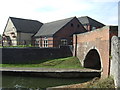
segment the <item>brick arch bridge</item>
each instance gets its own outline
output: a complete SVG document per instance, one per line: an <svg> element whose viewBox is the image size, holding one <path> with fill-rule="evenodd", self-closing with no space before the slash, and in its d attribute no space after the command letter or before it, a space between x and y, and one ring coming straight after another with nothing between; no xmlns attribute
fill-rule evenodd
<svg viewBox="0 0 120 90"><path fill-rule="evenodd" d="M83 66L87 68L95 69L100 70L102 71L101 75L103 76L101 77L107 77L109 75L110 71L110 58L111 42L111 37L118 34L118 27L114 26L105 26L105 27L88 32L80 34L77 34L73 36L73 47L74 45L73 54L75 56L77 56L80 61L82 65Z"/></svg>
<svg viewBox="0 0 120 90"><path fill-rule="evenodd" d="M86 54L83 62L83 66L86 68L88 68L100 70L102 69L101 63L102 64L100 55L96 49L92 49L88 51L90 52L87 53L87 56ZM92 61L91 62L91 60L92 60Z"/></svg>

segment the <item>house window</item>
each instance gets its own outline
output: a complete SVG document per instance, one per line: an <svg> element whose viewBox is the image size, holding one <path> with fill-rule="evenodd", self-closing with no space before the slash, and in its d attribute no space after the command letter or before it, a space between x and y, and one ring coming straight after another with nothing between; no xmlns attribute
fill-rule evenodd
<svg viewBox="0 0 120 90"><path fill-rule="evenodd" d="M11 36L14 38L16 38L16 36Z"/></svg>
<svg viewBox="0 0 120 90"><path fill-rule="evenodd" d="M67 45L67 39L61 39L61 45Z"/></svg>
<svg viewBox="0 0 120 90"><path fill-rule="evenodd" d="M16 33L12 32L10 33L13 35Z"/></svg>
<svg viewBox="0 0 120 90"><path fill-rule="evenodd" d="M44 40L44 47L48 47L48 39L46 37Z"/></svg>
<svg viewBox="0 0 120 90"><path fill-rule="evenodd" d="M92 30L95 30L96 28L97 27L92 27Z"/></svg>
<svg viewBox="0 0 120 90"><path fill-rule="evenodd" d="M71 23L71 27L73 27L73 23Z"/></svg>
<svg viewBox="0 0 120 90"><path fill-rule="evenodd" d="M79 28L80 26L78 23L77 27Z"/></svg>
<svg viewBox="0 0 120 90"><path fill-rule="evenodd" d="M39 39L36 39L35 42L35 46L39 46Z"/></svg>

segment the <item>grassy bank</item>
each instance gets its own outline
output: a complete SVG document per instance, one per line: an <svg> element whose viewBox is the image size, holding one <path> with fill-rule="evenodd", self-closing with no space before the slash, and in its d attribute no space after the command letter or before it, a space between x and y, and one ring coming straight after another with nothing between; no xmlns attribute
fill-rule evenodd
<svg viewBox="0 0 120 90"><path fill-rule="evenodd" d="M50 60L37 64L0 64L0 67L36 67L49 68L82 68L81 64L77 58L75 57L69 57L67 58L63 58Z"/></svg>

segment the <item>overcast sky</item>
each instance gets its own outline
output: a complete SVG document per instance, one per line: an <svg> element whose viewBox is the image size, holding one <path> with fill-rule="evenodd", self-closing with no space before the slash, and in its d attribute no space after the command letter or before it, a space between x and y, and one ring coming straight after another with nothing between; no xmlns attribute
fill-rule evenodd
<svg viewBox="0 0 120 90"><path fill-rule="evenodd" d="M44 23L53 21L57 20L71 17L75 16L77 17L84 16L88 16L101 22L107 25L118 25L118 1L120 0L0 0L0 34L2 33L4 29L6 24L9 17L9 16L14 17L29 19L37 20Z"/></svg>

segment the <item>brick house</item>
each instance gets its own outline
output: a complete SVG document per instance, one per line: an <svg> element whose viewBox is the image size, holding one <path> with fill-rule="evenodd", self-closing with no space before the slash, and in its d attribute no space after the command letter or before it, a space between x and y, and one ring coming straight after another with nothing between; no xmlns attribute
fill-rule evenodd
<svg viewBox="0 0 120 90"><path fill-rule="evenodd" d="M72 45L73 39L73 34L76 34L86 32L86 30L76 17L70 17L72 18L68 18L64 19L51 22L43 24L39 31L35 34L34 38L36 42L35 45L39 46L40 47L58 47L64 45Z"/></svg>
<svg viewBox="0 0 120 90"><path fill-rule="evenodd" d="M83 17L78 17L78 19L85 28L87 31L95 30L96 29L104 27L105 25L99 22L94 19L91 18L87 16L81 16Z"/></svg>
<svg viewBox="0 0 120 90"><path fill-rule="evenodd" d="M4 46L9 45L15 46L18 45L26 45L31 44L32 37L40 28L43 24L41 22L34 20L24 19L12 17L9 17L5 28L3 34L3 44Z"/></svg>

